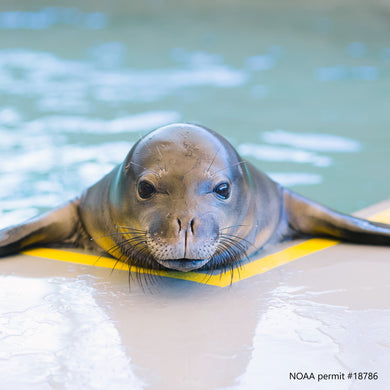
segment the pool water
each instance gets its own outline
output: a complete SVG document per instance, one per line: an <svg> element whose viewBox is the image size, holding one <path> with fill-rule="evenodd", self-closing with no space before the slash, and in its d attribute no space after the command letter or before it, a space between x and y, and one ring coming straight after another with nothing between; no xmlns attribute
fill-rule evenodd
<svg viewBox="0 0 390 390"><path fill-rule="evenodd" d="M380 1L365 2L273 1L188 2L151 0L137 4L119 1L58 2L56 7L42 0L13 2L5 0L0 4L0 226L7 226L44 211L76 195L122 161L132 144L147 131L171 122L186 121L200 123L225 135L245 158L286 186L339 210L351 212L390 197L388 168L390 161L390 30L386 5Z"/></svg>

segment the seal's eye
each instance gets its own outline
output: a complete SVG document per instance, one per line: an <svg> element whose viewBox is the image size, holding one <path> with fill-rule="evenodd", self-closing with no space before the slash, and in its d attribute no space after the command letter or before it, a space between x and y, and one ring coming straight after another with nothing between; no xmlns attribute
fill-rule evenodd
<svg viewBox="0 0 390 390"><path fill-rule="evenodd" d="M213 190L220 199L228 199L230 195L230 187L229 183L225 182L218 184Z"/></svg>
<svg viewBox="0 0 390 390"><path fill-rule="evenodd" d="M153 184L148 181L144 180L141 180L138 185L138 192L139 196L143 199L149 199L156 191L156 190Z"/></svg>

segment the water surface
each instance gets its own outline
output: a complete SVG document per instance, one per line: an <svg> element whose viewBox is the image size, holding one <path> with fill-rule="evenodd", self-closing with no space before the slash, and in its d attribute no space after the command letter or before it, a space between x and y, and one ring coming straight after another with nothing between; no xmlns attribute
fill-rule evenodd
<svg viewBox="0 0 390 390"><path fill-rule="evenodd" d="M43 211L79 193L122 160L133 143L145 132L164 124L177 121L192 121L208 126L225 135L238 149L242 155L283 184L332 207L350 212L389 197L388 167L390 160L389 148L390 26L385 13L389 11L384 2L293 2L237 1L209 4L205 1L187 4L181 2L156 0L137 5L119 1L103 2L67 2L59 6L50 6L44 1L3 2L0 6L0 222L2 227Z"/></svg>

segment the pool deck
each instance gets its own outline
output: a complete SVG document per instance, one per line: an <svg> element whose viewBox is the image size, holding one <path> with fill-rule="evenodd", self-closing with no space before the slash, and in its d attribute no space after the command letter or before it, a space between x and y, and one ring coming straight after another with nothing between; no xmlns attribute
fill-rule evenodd
<svg viewBox="0 0 390 390"><path fill-rule="evenodd" d="M390 388L390 248L348 244L327 240L299 240L282 244L242 268L239 273L208 277L191 274L182 279L176 273L148 281L146 277L129 279L127 270L113 269L109 259L97 259L79 251L61 252L62 260L54 260L56 253L32 252L6 258L0 262L0 389L72 389L80 386L84 389L287 389L383 389ZM390 199L356 214L390 222ZM306 373L308 379L299 379Z"/></svg>

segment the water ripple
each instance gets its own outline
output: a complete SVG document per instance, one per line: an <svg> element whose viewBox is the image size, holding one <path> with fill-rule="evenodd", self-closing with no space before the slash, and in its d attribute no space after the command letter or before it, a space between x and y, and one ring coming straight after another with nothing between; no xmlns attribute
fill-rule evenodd
<svg viewBox="0 0 390 390"><path fill-rule="evenodd" d="M238 151L241 155L250 156L262 161L275 162L286 162L305 163L320 167L329 167L332 163L332 159L327 156L323 156L306 150L275 146L267 145L261 145L250 143L239 144Z"/></svg>
<svg viewBox="0 0 390 390"><path fill-rule="evenodd" d="M102 64L85 61L79 61L60 58L51 53L17 49L0 50L0 92L6 96L13 95L36 100L37 108L43 111L50 110L80 112L88 112L94 102L154 102L174 93L182 88L208 86L223 88L230 88L240 86L246 83L250 76L246 71L235 69L223 63L207 62L203 63L191 62L181 67L147 69L117 68L107 68Z"/></svg>
<svg viewBox="0 0 390 390"><path fill-rule="evenodd" d="M265 142L273 144L286 145L297 148L302 148L313 151L330 152L357 152L361 150L362 146L360 142L346 137L331 134L307 133L301 133L285 131L285 130L276 129L276 130L264 132L260 136Z"/></svg>

